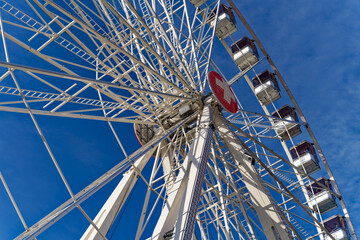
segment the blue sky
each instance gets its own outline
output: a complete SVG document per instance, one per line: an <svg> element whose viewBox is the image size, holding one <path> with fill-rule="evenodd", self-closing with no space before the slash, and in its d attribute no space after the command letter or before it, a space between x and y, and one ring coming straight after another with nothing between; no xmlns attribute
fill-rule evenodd
<svg viewBox="0 0 360 240"><path fill-rule="evenodd" d="M360 35L360 18L358 14L360 3L356 1L251 1L240 4L240 9L246 17L279 69L293 93L315 134L323 150L338 183L347 205L356 230L360 232L360 168L358 168L360 151L360 117L359 113L360 105L360 84L358 80L360 61L360 46L358 42Z"/></svg>
<svg viewBox="0 0 360 240"><path fill-rule="evenodd" d="M357 78L360 74L360 45L358 41L360 37L360 2L335 0L330 2L323 0L316 1L255 0L236 3L277 65L308 120L326 156L345 199L356 230L360 233L360 167L358 167L360 152L360 93L360 83ZM68 198L65 188L61 188L61 181L50 161L28 115L6 113L0 112L0 131L2 136L0 140L0 168L10 187L28 224L31 225ZM124 157L111 135L106 123L86 122L79 120L56 119L48 117L36 117L42 128L74 192L77 192L94 180ZM3 218L15 214L3 188L0 186L0 224L6 228L0 228L0 235L5 239L13 237L22 230L20 221L14 217ZM55 226L55 230L45 234L48 239L67 239L88 224L76 222L81 218L79 211L75 211L59 222L60 227ZM116 130L122 133L120 139L127 142L127 152L132 153L138 146L132 131L129 125L115 124ZM89 200L85 208L91 215L98 211L92 206L99 206L116 183L111 183ZM229 65L227 59L222 59L222 48L216 44L214 51L214 57L230 79L235 72L233 66ZM238 96L246 96L249 92L243 83L238 83L236 88ZM130 203L129 209L137 208L135 201ZM13 61L22 61L19 56L12 56ZM18 77L26 82L26 76L19 73ZM0 49L0 59L4 62L4 53ZM142 191L140 185L135 191ZM239 37L246 32L237 33ZM134 192L133 199L138 195ZM112 139L105 142L104 139Z"/></svg>

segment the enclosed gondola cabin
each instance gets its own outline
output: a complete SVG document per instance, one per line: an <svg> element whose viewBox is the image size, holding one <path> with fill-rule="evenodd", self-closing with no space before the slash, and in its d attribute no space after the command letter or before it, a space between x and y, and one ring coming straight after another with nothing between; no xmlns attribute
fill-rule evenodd
<svg viewBox="0 0 360 240"><path fill-rule="evenodd" d="M140 123L134 123L134 129L135 135L138 141L142 146L144 145L152 139L155 135L156 131L156 127L153 125L144 124Z"/></svg>
<svg viewBox="0 0 360 240"><path fill-rule="evenodd" d="M253 65L259 61L257 49L253 41L246 36L245 36L232 45L231 44L231 49L234 61L240 69L242 71Z"/></svg>
<svg viewBox="0 0 360 240"><path fill-rule="evenodd" d="M197 8L201 6L203 4L207 2L207 0L190 0L191 3Z"/></svg>
<svg viewBox="0 0 360 240"><path fill-rule="evenodd" d="M275 121L273 127L279 137L283 140L289 140L291 136L291 138L293 138L301 133L301 131L300 126L298 122L298 118L294 108L293 108L288 105L286 105L274 112L272 114L273 117L281 118L288 121Z"/></svg>
<svg viewBox="0 0 360 240"><path fill-rule="evenodd" d="M327 189L332 190L331 181L323 177L320 178L316 180L323 185L328 188L324 188L315 182L310 184L306 187L308 194L309 198L309 204L311 208L320 213L323 214L337 207L335 196L328 191Z"/></svg>
<svg viewBox="0 0 360 240"><path fill-rule="evenodd" d="M217 25L216 28L216 34L218 38L223 39L229 36L235 32L237 31L235 17L230 7L229 7L224 4L220 4L219 8ZM215 8L210 14L210 25L212 29L213 27L214 29L216 20L215 17L217 12L217 8Z"/></svg>
<svg viewBox="0 0 360 240"><path fill-rule="evenodd" d="M335 215L329 218L324 221L324 226L331 235L335 240L349 240L350 238L350 234L349 234L345 218L339 215ZM330 236L326 236L325 239L326 240L330 240L331 238Z"/></svg>
<svg viewBox="0 0 360 240"><path fill-rule="evenodd" d="M273 102L281 97L279 88L277 80L274 73L273 73L268 70L266 70L252 79L255 94L259 100L263 105L267 105Z"/></svg>
<svg viewBox="0 0 360 240"><path fill-rule="evenodd" d="M312 174L320 169L319 163L314 146L310 143L308 141L304 141L289 149L295 166L303 170L308 174Z"/></svg>

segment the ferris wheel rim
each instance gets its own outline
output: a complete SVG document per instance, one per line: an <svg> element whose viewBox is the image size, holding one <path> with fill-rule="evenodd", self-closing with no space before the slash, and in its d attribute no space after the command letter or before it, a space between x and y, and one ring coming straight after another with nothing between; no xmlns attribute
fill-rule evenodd
<svg viewBox="0 0 360 240"><path fill-rule="evenodd" d="M194 79L184 80L189 73L189 69L184 68L185 73L181 73L180 66L179 69L173 61L170 66L166 60L159 57L164 49L162 49L159 54L154 50L152 53L162 59L158 62L162 64L175 76L179 76L180 82L182 83L175 83L163 76L159 73L155 71L148 66L145 67L146 63L142 62L137 58L135 62L140 66L147 69L151 74L156 75L156 77L160 79L159 82L165 83L173 87L170 90L162 89L162 92L156 89L155 84L148 84L151 86L146 86L145 90L140 88L146 84L140 83L139 84L140 87L123 85L119 82L120 83L112 83L100 80L96 80L84 77L76 76L71 74L67 74L52 72L45 70L32 68L31 66L22 66L11 63L0 62L0 66L8 69L9 73L16 69L28 72L42 74L46 73L50 74L54 74L58 77L62 77L70 79L75 79L81 82L84 82L91 85L91 84L95 85L99 94L100 98L101 98L100 90L104 92L101 93L103 94L106 93L110 95L114 93L109 89L110 87L119 88L123 87L130 92L137 92L138 95L136 95L139 101L144 103L148 105L148 110L151 115L147 115L148 113L143 108L139 107L132 103L128 104L127 100L122 101L125 110L126 106L137 106L133 108L139 111L137 116L143 117L148 116L152 117L152 121L139 120L134 117L130 118L128 116L124 117L122 121L126 121L127 118L129 123L150 124L158 125L164 135L162 139L158 141L156 145L160 148L160 144L163 140L168 139L168 146L173 145L175 146L173 140L181 144L185 142L188 146L192 140L181 140L181 138L186 138L186 131L191 131L183 128L188 127L187 123L190 119L194 119L194 116L197 115L199 120L201 114L200 113L203 108L204 104L203 97L204 99L204 95L203 90L194 88L194 86L190 86L196 84ZM178 109L174 107L169 110L172 114L164 114L160 120L157 116L158 116L159 112L166 111L166 107L170 106L172 104L177 105L173 102L169 101L169 103L165 103L165 98L181 99L185 102L190 103L196 102L199 109L193 111L191 116L186 118L186 120L182 119L181 123L177 122L178 118L181 114ZM52 1L45 1L50 5L74 21L75 21L85 29L95 35L99 35L95 30L90 27L85 23L74 17L69 13L65 10ZM103 36L98 36L102 40L110 45L123 54L130 58L132 58L131 54L125 52L118 46L113 42L109 40ZM101 100L102 106L101 108L104 112L104 118L97 118L93 117L94 120L101 120L106 121L110 124L114 120L108 117L103 104L103 101ZM108 9L112 11L115 16L117 15L117 11L107 2L103 0L99 1L109 8ZM309 132L309 127L307 122L303 115L299 109L298 105L295 103L295 107L297 108L301 115L303 122L308 130ZM323 227L319 221L315 220L315 222L319 227L324 232L332 238L330 233ZM2 107L0 105L0 110L6 111L21 112L18 109ZM131 1L125 0L131 10L137 13L137 11L134 7L130 2ZM145 145L148 149L150 145L153 149L155 146L151 142L152 138L150 141L138 150L139 152ZM335 197L342 198L337 188L334 192L331 189L331 193L335 193ZM208 58L208 65L210 64L212 45L210 47L210 52L209 56L205 56L205 59ZM156 101L163 101L163 105L155 109L153 108L157 106ZM294 227L292 230L298 238L302 238L298 234L296 229ZM229 4L234 6L231 7L238 11L235 5L229 0ZM150 28L145 23L146 27L146 31L151 32ZM200 85L205 86L205 82L200 82L203 80L199 80ZM193 132L194 130L200 126L191 126ZM179 129L182 128L178 133L174 133L175 129ZM320 157L323 155L320 148L317 145L317 149L321 152ZM34 110L34 113L41 115L41 112ZM180 153L182 149L177 149L179 156L183 153ZM142 73L138 73L139 78L143 78ZM23 95L23 91L21 88L17 90ZM128 23L125 24L128 28L132 26ZM176 53L174 46L170 44L173 48L172 51ZM314 178L310 177L310 180L317 182ZM279 74L279 78L282 82L283 80L280 74ZM168 122L168 126L164 123L164 119ZM265 113L265 117L270 115L269 113ZM184 62L180 61L182 66L184 66ZM166 34L167 40L171 39ZM152 48L148 43L147 48ZM141 42L147 42L143 38ZM194 125L194 121L188 125ZM286 223L292 227L292 223ZM141 18L143 24L146 22ZM121 100L125 99L127 98L123 96ZM216 1L217 4L220 4L220 1ZM266 53L266 58L269 59L268 55ZM174 114L175 113L175 117L169 115ZM246 149L252 153L253 153L250 149ZM277 182L281 183L281 180L277 180ZM300 201L300 206L304 205ZM261 44L257 43L259 46L263 46ZM255 139L249 135L252 140ZM131 164L126 166L130 168ZM140 34L137 32L139 39ZM169 63L173 60L170 58ZM171 66L175 66L173 70ZM310 136L312 132L310 128ZM273 179L277 179L276 175ZM307 214L311 217L311 213ZM250 235L246 237L250 239ZM274 71L277 71L276 66ZM211 104L216 105L216 102ZM172 121L175 121L175 126ZM215 33L215 28L214 31L213 38ZM3 35L3 39L5 39L4 34ZM244 234L246 235L245 231L243 230ZM131 158L132 154L128 157ZM118 13L121 19L120 13ZM153 34L152 37L156 37ZM150 97L144 97L145 95ZM24 100L24 101L26 105L26 100ZM33 110L29 110L30 113ZM71 116L69 113L67 116ZM161 87L156 86L160 89ZM60 104L59 107L63 106ZM317 144L315 139L315 144ZM218 9L216 12L218 13ZM241 16L239 16L241 20ZM138 30L134 30L135 32ZM55 111L57 110L55 107ZM186 146L184 149L186 150ZM74 208L76 207L74 204ZM331 170L330 173L331 176Z"/></svg>

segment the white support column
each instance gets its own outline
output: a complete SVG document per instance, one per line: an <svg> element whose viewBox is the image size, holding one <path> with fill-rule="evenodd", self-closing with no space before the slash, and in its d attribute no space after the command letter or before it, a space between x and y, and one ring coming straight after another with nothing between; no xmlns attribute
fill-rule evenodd
<svg viewBox="0 0 360 240"><path fill-rule="evenodd" d="M138 179L139 174L143 169L152 155L156 148L149 151L143 156L135 161L134 166L131 168L124 174L122 179L101 209L93 221L96 225L102 234L105 236L109 230L113 222L117 216L118 210L121 209L126 200L135 184ZM91 224L81 238L81 240L100 240L104 239L101 236Z"/></svg>
<svg viewBox="0 0 360 240"><path fill-rule="evenodd" d="M173 146L169 146L169 148L167 148L163 149L161 154L162 160L162 168L164 173L162 174L167 175L167 176L165 180L166 182L166 190L167 194L170 192L174 184L175 178L176 178L175 174L173 170L174 166L174 158L173 154L174 148Z"/></svg>
<svg viewBox="0 0 360 240"><path fill-rule="evenodd" d="M287 232L286 227L277 211L278 211L277 206L273 203L272 199L267 190L262 183L262 179L254 167L252 163L251 157L247 156L238 140L238 138L235 134L223 120L222 116L218 113L216 113L214 121L216 128L231 154L236 161L244 183L246 186L252 201L252 204L255 209L267 239L280 240L292 239Z"/></svg>
<svg viewBox="0 0 360 240"><path fill-rule="evenodd" d="M213 157L214 161L213 160L214 164L215 176L217 182L217 186L219 194L220 205L221 211L223 215L223 219L225 227L224 235L226 240L232 239L230 237L231 230L229 226L229 221L225 203L223 193L223 188L222 183L220 178L219 169L216 157ZM215 156L215 152L213 148L212 154Z"/></svg>
<svg viewBox="0 0 360 240"><path fill-rule="evenodd" d="M151 239L164 239L164 235L174 229L174 239L191 239L194 231L195 225L196 215L203 183L209 152L211 146L213 130L212 125L212 111L209 105L206 105L203 110L199 125L195 135L194 141L187 155L171 190L168 195L167 202L162 210L160 217L155 228ZM175 222L176 223L175 230L174 228Z"/></svg>

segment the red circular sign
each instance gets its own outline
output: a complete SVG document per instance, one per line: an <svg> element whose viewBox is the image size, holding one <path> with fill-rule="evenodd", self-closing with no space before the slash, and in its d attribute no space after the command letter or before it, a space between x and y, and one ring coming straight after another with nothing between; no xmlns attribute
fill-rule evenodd
<svg viewBox="0 0 360 240"><path fill-rule="evenodd" d="M209 74L209 82L211 90L224 109L231 113L236 113L238 110L238 105L236 100L235 95L231 88L223 78L217 72L213 71L212 70Z"/></svg>

